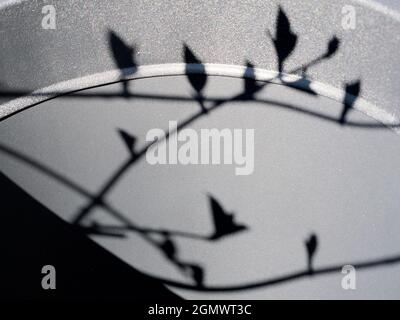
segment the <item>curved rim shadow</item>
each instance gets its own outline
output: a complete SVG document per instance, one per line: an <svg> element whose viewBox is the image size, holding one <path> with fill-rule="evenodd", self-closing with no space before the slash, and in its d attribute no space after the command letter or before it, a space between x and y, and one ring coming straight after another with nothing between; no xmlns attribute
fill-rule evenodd
<svg viewBox="0 0 400 320"><path fill-rule="evenodd" d="M233 215L225 210L215 197L209 196L215 225L223 226L227 220L229 228L220 228L211 236L196 235L181 231L162 230L138 227L126 216L112 207L105 199L110 190L117 184L121 177L143 157L148 149L159 142L168 140L171 135L230 102L258 102L304 114L343 126L371 129L387 128L396 129L400 127L400 123L352 122L347 119L349 112L355 108L355 103L360 101L361 79L344 85L345 96L341 96L342 111L338 118L333 117L295 105L270 99L258 99L256 94L270 83L282 84L310 95L328 95L320 86L316 86L307 77L308 69L335 55L341 42L335 35L328 41L326 50L307 63L289 71L285 71L285 62L295 50L299 39L282 7L278 9L275 34L267 30L267 34L276 52L277 71L271 78L263 78L259 75L266 72L256 68L248 60L245 67L228 66L234 70L231 74L221 74L222 66L203 63L187 44L183 43L183 55L185 63L169 65L172 71L170 75L185 75L192 88L192 97L150 95L129 92L128 80L159 76L155 71L155 66L138 66L135 59L135 46L127 43L112 30L108 30L110 50L118 70L108 74L112 80L99 83L89 87L76 87L72 90L60 91L51 91L52 87L32 93L10 91L0 92L0 96L26 96L6 104L6 114L0 121L12 116L19 112L56 98L96 98L155 99L181 101L196 101L200 110L179 123L174 131L169 131L161 138L148 143L140 149L136 149L134 136L122 130L117 130L129 153L128 157L113 171L96 193L91 193L77 183L37 161L5 145L0 145L0 151L31 166L84 196L89 200L71 222L73 228L77 228L86 233L107 236L125 236L121 231L131 231L136 232L152 245L156 246L166 258L183 272L190 272L193 284L187 284L149 275L150 277L167 285L184 289L219 292L244 290L275 285L303 278L342 271L342 264L318 268L313 268L313 260L318 244L318 237L313 233L305 243L308 257L308 265L306 269L267 279L249 283L230 286L209 286L203 284L203 271L200 266L178 259L176 246L171 237L176 236L202 240L212 241L246 228L243 224L235 223ZM226 99L212 98L204 96L204 89L209 75L230 76L243 79L243 91ZM123 229L107 226L103 231L97 224L89 228L82 226L81 222L97 207L101 207L123 224ZM359 269L366 269L400 262L400 255L350 264ZM97 88L121 82L121 92L117 94L103 93L81 93L89 89ZM161 242L150 237L151 232L162 236ZM143 70L154 71L146 75ZM11 109L13 102L18 108ZM340 99L337 93L335 101ZM301 76L292 75L300 72ZM60 86L67 85L68 81Z"/></svg>
<svg viewBox="0 0 400 320"><path fill-rule="evenodd" d="M136 72L122 79L114 76L120 72L116 70L106 73L109 80L90 86L82 86L80 81L87 83L91 77L95 83L99 75L88 76L83 79L73 79L62 83L65 90L61 91L56 89L58 85L51 86L31 93L23 90L16 90L0 91L0 97L16 98L0 105L0 109L5 109L0 115L0 122L22 112L57 98L68 99L112 99L117 98L185 102L194 101L194 97L171 95L145 94L138 92L111 93L105 92L85 93L85 91L96 89L119 83L126 83L131 81L155 77L169 77L189 75L200 75L213 76L243 79L263 83L258 91L270 83L284 86L306 92L312 84L312 90L319 96L336 101L343 99L343 111L341 117L337 118L326 115L322 112L312 111L306 108L272 99L263 99L243 93L231 98L203 97L203 102L220 105L232 101L256 102L297 112L348 127L374 129L393 129L396 133L400 127L400 121L396 122L388 115L386 120L382 119L377 119L368 114L375 121L367 122L351 121L343 119L347 112L353 108L356 101L361 103L365 108L376 114L375 110L383 111L383 110L367 102L348 90L343 91L331 86L317 82L312 82L300 76L290 73L280 73L273 71L247 66L215 64L195 64L173 63L175 64L152 65L140 66L136 68ZM132 68L127 68L126 73L132 72ZM360 112L365 114L364 111L356 109ZM295 68L294 73L299 70Z"/></svg>

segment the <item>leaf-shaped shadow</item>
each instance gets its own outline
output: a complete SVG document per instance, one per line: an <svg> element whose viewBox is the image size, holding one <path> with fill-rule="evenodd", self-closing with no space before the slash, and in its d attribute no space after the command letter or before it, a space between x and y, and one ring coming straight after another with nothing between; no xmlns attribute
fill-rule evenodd
<svg viewBox="0 0 400 320"><path fill-rule="evenodd" d="M306 75L309 68L319 63L324 60L331 58L332 56L336 54L339 49L340 45L340 40L335 36L334 36L329 40L325 53L320 56L307 64L302 66L300 70L302 75Z"/></svg>
<svg viewBox="0 0 400 320"><path fill-rule="evenodd" d="M361 89L361 80L356 80L355 82L349 83L345 85L345 94L346 92L343 102L343 109L338 121L342 126L346 123L346 119L349 112L350 112L359 96Z"/></svg>
<svg viewBox="0 0 400 320"><path fill-rule="evenodd" d="M184 58L186 65L186 74L190 84L195 91L195 99L199 104L203 112L207 114L207 110L204 105L204 101L203 90L207 82L207 76L205 72L205 68L202 62L184 42ZM191 69L193 64L196 64L196 70Z"/></svg>
<svg viewBox="0 0 400 320"><path fill-rule="evenodd" d="M173 264L177 267L187 275L192 278L198 287L203 286L204 272L201 266L194 264L181 261L178 257L178 249L176 245L169 232L162 232L163 240L159 243L154 242L163 253L166 258Z"/></svg>
<svg viewBox="0 0 400 320"><path fill-rule="evenodd" d="M268 30L269 35L272 39L277 56L278 62L278 71L281 72L283 71L283 66L285 61L291 54L295 48L297 43L298 37L292 30L291 27L290 22L287 16L281 6L279 8L276 24L276 28L275 39Z"/></svg>
<svg viewBox="0 0 400 320"><path fill-rule="evenodd" d="M163 233L164 239L159 245L158 243L158 245L160 249L168 259L174 263L178 263L176 262L177 260L176 256L177 254L177 249L174 242L170 237L170 234L166 232Z"/></svg>
<svg viewBox="0 0 400 320"><path fill-rule="evenodd" d="M130 134L122 129L118 129L118 132L124 143L129 153L133 156L135 156L135 149L136 137Z"/></svg>
<svg viewBox="0 0 400 320"><path fill-rule="evenodd" d="M119 37L114 31L110 30L108 32L109 41L109 45L115 62L118 68L122 70L128 68L136 68L137 66L134 56L135 54L135 50L133 46L130 46L124 42L121 37ZM128 74L132 74L135 70L127 70Z"/></svg>
<svg viewBox="0 0 400 320"><path fill-rule="evenodd" d="M197 287L203 287L204 276L204 272L203 268L198 265L192 264L187 264L185 267L189 272L190 277L193 279Z"/></svg>
<svg viewBox="0 0 400 320"><path fill-rule="evenodd" d="M315 255L316 251L318 247L318 239L316 234L311 234L307 240L306 239L305 244L307 252L307 258L308 270L310 274L313 272L313 259Z"/></svg>
<svg viewBox="0 0 400 320"><path fill-rule="evenodd" d="M109 45L114 61L116 65L121 71L121 76L124 77L128 75L134 74L136 72L137 64L135 60L135 51L134 47L127 44L113 31L109 29L108 33ZM122 82L124 96L128 96L129 94L128 88L128 84L125 80L124 82Z"/></svg>
<svg viewBox="0 0 400 320"><path fill-rule="evenodd" d="M340 45L340 40L335 36L333 36L329 42L328 45L327 50L324 56L325 59L329 58L335 54L338 50Z"/></svg>
<svg viewBox="0 0 400 320"><path fill-rule="evenodd" d="M214 234L209 238L212 240L216 240L228 235L231 235L237 232L242 231L247 229L246 225L239 224L234 221L234 215L225 211L217 200L212 196L208 194L215 229Z"/></svg>

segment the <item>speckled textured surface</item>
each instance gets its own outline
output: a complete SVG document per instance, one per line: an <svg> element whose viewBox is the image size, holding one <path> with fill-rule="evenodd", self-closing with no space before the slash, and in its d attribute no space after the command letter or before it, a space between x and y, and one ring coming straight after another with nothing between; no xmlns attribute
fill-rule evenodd
<svg viewBox="0 0 400 320"><path fill-rule="evenodd" d="M310 69L309 74L312 79L341 88L344 82L360 78L363 83L362 96L391 113L398 115L399 98L397 82L400 75L399 47L400 22L366 6L362 6L363 1L237 1L224 4L219 1L120 1L54 1L57 12L57 30L42 30L41 25L43 1L28 1L14 7L6 7L1 11L0 29L2 33L0 56L0 85L6 88L33 90L58 82L115 68L106 40L106 31L112 29L128 42L137 44L137 60L140 65L182 62L182 43L186 41L204 62L244 65L246 58L258 67L272 70L276 69L275 54L270 40L266 34L266 30L273 31L278 3L284 8L299 39L296 51L287 62L287 70L308 62L323 51L329 38L336 33L342 41L341 49L335 57ZM357 14L357 26L355 30L346 31L341 28L342 7L350 2L354 4Z"/></svg>
<svg viewBox="0 0 400 320"><path fill-rule="evenodd" d="M47 1L26 1L16 6L4 7L0 12L0 90L68 90L116 80L120 77L108 45L107 32L112 29L127 42L135 44L140 73L157 75L170 68L182 76L184 69L182 53L183 43L187 43L202 60L213 75L242 75L243 68L228 65L244 65L248 59L266 75L277 69L274 48L265 30L274 31L278 3L284 8L299 39L297 48L284 66L288 71L307 63L324 52L329 39L335 34L341 39L341 45L337 55L309 69L308 74L322 95L332 97L312 96L272 84L260 93L261 97L295 104L307 112L289 112L267 103L232 103L229 107L200 119L193 127L256 128L256 175L243 178L233 177L231 167L151 167L144 161L134 166L107 197L111 204L139 224L204 233L210 225L208 208L204 195L208 191L219 197L228 210L232 210L252 229L236 238L211 245L179 239L179 252L186 261L204 263L207 286L232 285L266 279L302 269L305 264L304 239L312 231L317 232L321 243L315 265L321 267L337 263L368 260L394 254L398 249L400 157L398 136L386 129L370 130L341 126L334 121L321 121L306 111L319 112L335 119L342 107L338 94L345 83L360 79L362 83L363 111L373 110L375 117L383 114L385 119L394 120L400 116L398 82L400 74L400 22L392 13L373 9L370 1L249 1L153 1L83 1L53 1L57 11L57 30L43 30L41 7ZM127 155L115 129L123 128L135 135L140 146L147 130L156 127L165 127L168 120L188 117L199 108L192 100L175 101L128 99L120 97L120 83L88 91L116 93L111 99L77 97L53 100L4 120L0 126L0 143L17 150L61 173L91 192L98 190L108 176ZM399 298L400 269L397 265L359 273L357 291L343 291L340 285L341 273L256 290L221 293L201 293L173 288L180 296L190 298ZM67 222L86 203L87 199L1 152L2 171ZM93 236L94 240L136 268L158 277L186 282L191 281L165 261L165 257L134 234L124 241ZM135 93L191 96L192 91L185 76L137 79L130 83ZM241 91L244 79L212 77L207 85L206 96L225 96ZM356 7L358 23L355 31L346 31L341 28L342 6L351 3ZM95 208L96 221L115 223L103 209ZM27 100L8 101L3 97L3 108L13 108ZM367 116L353 111L350 120L372 121Z"/></svg>
<svg viewBox="0 0 400 320"><path fill-rule="evenodd" d="M340 101L312 95L280 85L270 84L257 95L260 101L296 102L295 107L306 112L283 108L268 102L231 102L192 123L189 127L197 131L203 128L255 128L255 172L248 176L234 176L234 165L150 165L143 158L128 171L106 197L108 203L137 225L205 234L213 231L206 193L214 194L227 210L234 212L238 221L246 224L249 230L215 242L173 237L180 260L203 266L205 275L204 284L211 287L227 287L262 281L300 270L305 266L304 238L313 230L321 240L315 264L319 268L329 265L380 258L398 253L400 217L398 213L399 203L400 158L399 137L389 130L340 126L335 120L342 108ZM198 111L198 105L190 98L192 90L186 76L164 77L134 80L129 84L132 92L149 95L190 97L186 100L145 99L138 97L127 99L119 96L121 85L117 84L85 91L81 94L114 93L118 95L107 99L95 96L89 99L82 96L55 99L6 119L0 126L0 146L6 146L23 153L58 172L86 190L96 192L128 156L117 130L123 129L135 136L138 150L145 144L146 133L152 128L167 128L169 120L183 121ZM311 279L305 278L276 286L225 292L199 292L170 287L181 296L187 298L392 298L399 297L398 285L392 280L400 278L399 264L384 268L373 268L359 273L356 290L349 292L340 287L342 273L336 272ZM87 198L4 152L0 152L0 162L3 172L56 214L69 222L87 202ZM92 239L134 267L153 276L191 285L191 279L184 275L157 250L136 233L129 233L123 239L91 235ZM206 97L228 98L242 92L243 78L209 77L205 93ZM98 206L82 223L119 224L118 220ZM349 122L372 122L369 118L354 110L349 116ZM333 122L312 116L312 112L333 117Z"/></svg>

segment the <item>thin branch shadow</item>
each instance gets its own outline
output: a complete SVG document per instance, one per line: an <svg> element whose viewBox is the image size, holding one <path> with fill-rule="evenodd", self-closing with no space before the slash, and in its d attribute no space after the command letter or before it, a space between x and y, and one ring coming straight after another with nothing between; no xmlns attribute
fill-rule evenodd
<svg viewBox="0 0 400 320"><path fill-rule="evenodd" d="M237 291L277 285L298 280L312 276L317 276L334 273L340 273L344 265L352 265L358 270L373 268L400 263L400 254L361 262L350 262L337 264L320 268L316 268L310 273L309 268L264 280L249 283L230 286L214 286L192 285L158 277L150 276L152 279L163 282L164 284L184 289L206 292L218 292ZM84 196L88 197L91 194L74 182L37 161L26 156L21 153L3 145L0 145L0 151L7 154L12 157L25 163L51 177L68 187ZM128 229L130 230L147 233L146 229L134 229ZM103 206L108 210L114 210L107 204L103 202ZM167 231L148 229L148 232L165 232ZM200 239L206 239L206 237L199 236ZM186 237L187 233L183 232L182 235ZM115 230L120 231L117 227ZM187 235L192 238L191 234ZM180 235L178 230L177 235Z"/></svg>
<svg viewBox="0 0 400 320"><path fill-rule="evenodd" d="M323 120L352 127L365 128L388 128L385 124L362 122L351 122L346 119L361 91L361 80L345 85L346 94L341 115L337 118L279 101L268 99L258 99L256 94L270 82L259 82L254 79L254 65L248 60L246 64L246 69L243 76L244 80L243 92L226 99L211 99L204 96L204 90L208 78L201 60L185 43L183 47L183 55L187 68L187 79L193 90L192 97L166 96L132 94L124 77L135 72L137 68L134 48L128 45L113 31L109 31L109 44L116 65L121 70L122 94L99 93L89 94L79 92L89 89L76 90L73 95L64 95L69 98L112 98L116 97L171 100L178 101L194 101L200 105L200 110L179 123L174 131L169 131L161 138L148 143L140 149L136 149L135 136L119 128L118 132L129 153L127 159L119 165L96 193L89 192L68 178L56 172L37 161L4 145L0 145L1 151L35 168L89 199L88 203L77 212L72 222L73 226L88 234L124 238L127 232L136 232L146 241L160 250L166 259L194 281L194 285L180 283L166 279L154 278L172 286L203 291L220 291L241 290L287 282L307 276L336 272L343 266L339 265L317 269L313 268L313 262L318 245L318 237L313 233L305 242L307 253L307 269L267 280L237 286L219 287L204 286L204 270L200 265L180 260L178 253L178 247L173 237L182 237L207 241L214 241L247 229L245 225L235 222L233 214L226 211L214 196L208 195L215 231L210 235L199 235L188 232L139 227L123 214L110 206L105 199L107 195L130 168L144 156L149 149L162 141L166 141L173 135L202 117L231 102L244 101L253 101L301 113ZM325 52L309 62L288 72L293 74L299 72L304 76L296 83L287 83L281 78L285 62L295 50L299 37L292 29L290 22L281 6L278 12L275 37L268 31L277 55L279 75L283 83L295 89L301 87L303 92L312 95L317 95L310 87L310 82L306 76L308 69L333 56L339 48L340 42L335 36L329 41ZM123 226L109 225L102 225L95 222L88 226L83 225L83 220L97 207L101 207L123 224ZM352 264L357 268L367 268L386 264L400 262L400 255L367 262ZM189 67L194 64L201 67L197 73L189 72ZM11 95L17 92L2 92L0 95ZM391 124L390 127L400 127L400 124Z"/></svg>
<svg viewBox="0 0 400 320"><path fill-rule="evenodd" d="M361 262L352 262L342 263L324 267L314 269L311 274L309 268L274 277L269 279L252 282L245 284L241 284L229 286L217 286L195 287L191 285L167 279L155 277L151 277L154 279L162 282L167 285L183 289L193 290L205 292L219 292L240 291L259 288L262 287L269 287L290 282L297 280L329 274L340 274L344 265L352 265L357 271L400 263L400 254L397 255L389 256L379 259L373 259Z"/></svg>
<svg viewBox="0 0 400 320"><path fill-rule="evenodd" d="M311 261L306 269L265 280L231 286L205 286L199 282L194 285L178 282L172 280L151 276L155 280L160 281L167 285L185 289L208 292L220 292L244 290L277 285L308 277L341 272L343 266L348 264L353 266L358 270L400 263L400 254L377 259L373 259L362 262L351 262L338 264L321 268L310 268ZM198 235L180 231L165 230L146 228L140 228L135 226L126 218L108 204L104 202L100 205L114 215L121 218L128 224L122 227L118 226L98 226L99 228L76 226L74 227L80 229L86 233L98 235L118 237L124 237L118 232L127 230L146 234L154 233L159 234L166 234L202 240L207 240L211 237ZM0 145L0 151L38 170L80 194L91 199L92 194L76 183L37 161L27 156L4 145ZM144 238L152 242L152 238ZM308 246L312 247L317 245L310 244ZM308 249L309 252L316 249ZM313 238L311 236L307 243ZM309 258L311 253L308 253Z"/></svg>
<svg viewBox="0 0 400 320"><path fill-rule="evenodd" d="M400 123L383 123L363 121L365 122L355 121L341 120L342 116L338 118L331 116L326 116L325 114L287 103L283 103L277 100L269 99L263 99L255 97L251 99L252 91L246 91L246 94L240 97L236 97L234 101L241 102L243 101L268 104L272 107L281 107L285 109L301 113L334 123L340 124L348 127L374 129L393 129L400 128ZM130 93L127 98L150 100L157 100L181 102L188 102L193 101L194 98L182 96L165 96L154 94L154 95L135 93L134 94ZM122 94L116 93L88 93L81 94L71 92L56 98L79 98L95 99L100 98L109 99L120 98ZM220 104L225 103L227 99L221 98L211 98L204 97L204 103ZM20 91L18 92L8 92L9 96L15 97L28 93ZM354 100L354 97L347 95L348 99L346 99L348 102L344 103L345 108L350 110L353 108L349 106L349 100ZM49 93L45 94L32 94L31 96L41 96L53 95L53 93ZM290 87L298 90L302 90L295 87L293 83L286 83ZM252 82L257 82L250 78L245 78L245 81ZM8 115L0 120L0 122L9 117ZM308 80L299 80L298 83L302 82ZM9 116L16 115L14 113ZM88 90L87 88L83 90ZM346 111L347 116L348 111Z"/></svg>

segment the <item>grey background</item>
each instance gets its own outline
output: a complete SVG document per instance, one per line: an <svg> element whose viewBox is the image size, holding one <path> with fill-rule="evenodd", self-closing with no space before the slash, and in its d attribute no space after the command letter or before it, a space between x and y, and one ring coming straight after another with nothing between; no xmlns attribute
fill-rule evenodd
<svg viewBox="0 0 400 320"><path fill-rule="evenodd" d="M312 231L318 234L320 243L316 260L316 267L374 259L398 253L399 202L400 156L398 135L386 129L366 129L348 128L261 103L244 103L231 103L194 123L191 128L255 128L255 173L249 176L234 176L234 165L198 166L171 165L151 166L143 159L128 172L106 198L116 208L140 226L186 231L206 235L212 233L212 222L206 193L212 193L227 210L236 212L237 220L249 226L249 231L213 243L181 238L176 239L181 260L199 264L204 267L207 285L232 285L262 280L304 268L306 259L304 241ZM138 137L138 148L144 144L145 135L150 128L167 128L169 120L181 121L199 110L195 102L152 101L137 99L64 99L50 101L5 120L0 127L1 142L27 154L68 177L91 192L96 192L128 154L116 130L121 128ZM204 294L181 290L175 292L187 298L398 298L400 273L398 265L358 272L357 291L346 291L341 288L342 274L338 273L284 284L276 287L232 293ZM88 201L60 184L10 157L1 155L2 170L39 200L67 221L71 221L75 215ZM132 232L126 239L92 236L94 240L136 268L152 275L191 283L190 278L184 276L157 250ZM311 96L276 85L269 85L259 96L287 102L295 101L297 106L338 117L342 104L325 98ZM190 96L191 88L183 76L136 80L131 86L135 93L171 94L172 89L177 95ZM210 97L228 97L241 91L242 80L211 77L205 94ZM83 223L89 225L93 222L117 225L121 223L101 209L96 209ZM372 121L354 111L349 121ZM119 92L120 86L116 84L96 91Z"/></svg>
<svg viewBox="0 0 400 320"><path fill-rule="evenodd" d="M207 267L206 284L231 284L266 278L304 267L305 261L304 240L312 230L321 237L316 266L374 258L396 253L399 236L399 160L398 136L387 130L359 130L344 128L293 113L255 105L250 113L247 104L238 104L221 110L195 124L193 128L214 127L250 127L256 129L256 170L253 176L240 178L233 176L233 167L151 167L142 162L127 175L109 197L110 202L140 224L205 233L210 231L210 217L205 192L216 194L227 209L235 211L239 219L249 225L251 231L213 245L189 241L179 241L180 252L185 259L201 263ZM25 2L17 12L11 7L3 10L1 16L0 82L3 88L33 90L58 82L115 68L106 39L107 29L115 30L128 42L138 44L138 63L156 64L182 61L182 42L186 41L205 62L232 64L243 64L247 58L260 68L275 69L276 61L271 44L265 34L266 29L273 30L278 1L243 1L227 5L215 1L203 2L80 1L56 2L58 30L46 32L40 28L42 1ZM5 120L0 126L1 142L19 150L63 173L93 192L127 155L115 129L121 127L138 136L141 144L148 128L166 127L168 120L181 119L197 109L194 103L148 102L121 99L107 100L57 99ZM334 33L341 37L342 45L339 55L309 71L313 79L341 88L345 82L361 78L363 86L362 97L393 114L399 115L398 102L399 55L398 21L367 8L357 6L359 23L355 32L341 30L341 7L350 1L309 1L305 2L281 1L300 39L298 49L288 61L288 69L299 66L324 51L326 42ZM201 294L177 289L185 298L399 298L399 266L359 272L357 290L345 291L340 288L341 274L302 280L276 287L226 294ZM68 221L86 200L33 170L1 154L1 170L56 213ZM94 237L96 241L135 267L155 275L188 281L159 254L132 235L125 241ZM263 94L337 115L341 107L339 103L320 97L309 97L272 85ZM133 89L153 93L171 93L171 86L177 93L190 96L190 88L185 78L136 80ZM242 84L240 80L215 78L207 85L207 95L225 95L237 92ZM94 216L103 223L111 218L99 209ZM372 120L354 112L355 120ZM100 90L119 91L117 85Z"/></svg>

